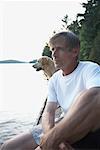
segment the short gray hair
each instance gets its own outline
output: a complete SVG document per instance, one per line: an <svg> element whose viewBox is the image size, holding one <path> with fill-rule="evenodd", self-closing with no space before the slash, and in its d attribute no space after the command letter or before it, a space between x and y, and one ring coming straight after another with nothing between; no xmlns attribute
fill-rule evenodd
<svg viewBox="0 0 100 150"><path fill-rule="evenodd" d="M56 34L51 38L49 42L52 43L55 39L60 37L64 37L65 40L68 46L70 52L73 48L80 48L80 41L77 35L72 32L68 31L69 32L61 32Z"/></svg>

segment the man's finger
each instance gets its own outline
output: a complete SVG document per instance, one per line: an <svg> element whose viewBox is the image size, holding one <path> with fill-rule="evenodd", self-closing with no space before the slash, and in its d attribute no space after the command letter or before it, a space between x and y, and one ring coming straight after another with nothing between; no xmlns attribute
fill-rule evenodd
<svg viewBox="0 0 100 150"><path fill-rule="evenodd" d="M65 144L63 143L62 142L59 146L60 150L68 150Z"/></svg>
<svg viewBox="0 0 100 150"><path fill-rule="evenodd" d="M59 146L60 149L58 150L75 150L71 147L72 146L67 143L66 146L64 143L61 143Z"/></svg>

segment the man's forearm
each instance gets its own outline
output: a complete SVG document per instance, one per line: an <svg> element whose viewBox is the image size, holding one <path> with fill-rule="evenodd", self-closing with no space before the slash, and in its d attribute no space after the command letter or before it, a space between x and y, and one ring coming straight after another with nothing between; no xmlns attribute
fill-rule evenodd
<svg viewBox="0 0 100 150"><path fill-rule="evenodd" d="M50 114L46 112L46 113L43 114L42 121L43 132L45 133L49 131L50 129L54 127L54 119L55 121L54 117L55 115L54 114Z"/></svg>
<svg viewBox="0 0 100 150"><path fill-rule="evenodd" d="M59 143L67 140L68 142L73 143L85 136L86 134L94 128L95 128L95 124L99 123L98 122L98 118L97 120L96 115L98 115L100 119L100 102L98 103L96 101L100 99L100 95L98 95L97 97L96 92L91 93L90 91L90 93L86 93L84 94L80 97L77 100L72 106L69 111L66 115L65 118L60 121L52 130L49 136L49 139L51 135L52 141L53 141L59 144Z"/></svg>
<svg viewBox="0 0 100 150"><path fill-rule="evenodd" d="M42 125L44 133L47 133L50 129L54 127L55 121L55 113L57 106L57 104L53 102L49 102L49 104L48 101L45 109L45 110L43 114L42 121Z"/></svg>

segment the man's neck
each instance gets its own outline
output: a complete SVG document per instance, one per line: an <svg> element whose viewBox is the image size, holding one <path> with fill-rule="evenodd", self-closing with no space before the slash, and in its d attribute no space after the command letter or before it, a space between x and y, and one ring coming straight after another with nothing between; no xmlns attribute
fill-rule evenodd
<svg viewBox="0 0 100 150"><path fill-rule="evenodd" d="M63 76L65 76L71 74L77 67L79 63L79 61L76 62L72 64L74 65L70 64L72 65L68 65L70 66L62 70L63 72Z"/></svg>

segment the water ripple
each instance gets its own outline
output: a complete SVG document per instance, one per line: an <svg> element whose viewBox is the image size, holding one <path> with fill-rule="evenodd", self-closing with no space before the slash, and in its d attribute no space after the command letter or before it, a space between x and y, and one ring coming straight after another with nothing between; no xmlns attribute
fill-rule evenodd
<svg viewBox="0 0 100 150"><path fill-rule="evenodd" d="M32 114L25 114L27 115L23 114L25 115L21 114L23 115L18 114L14 114L7 112L0 112L0 143L2 143L6 140L11 138L20 133L25 131L25 132L31 129L35 123L35 120L32 119L34 119Z"/></svg>

